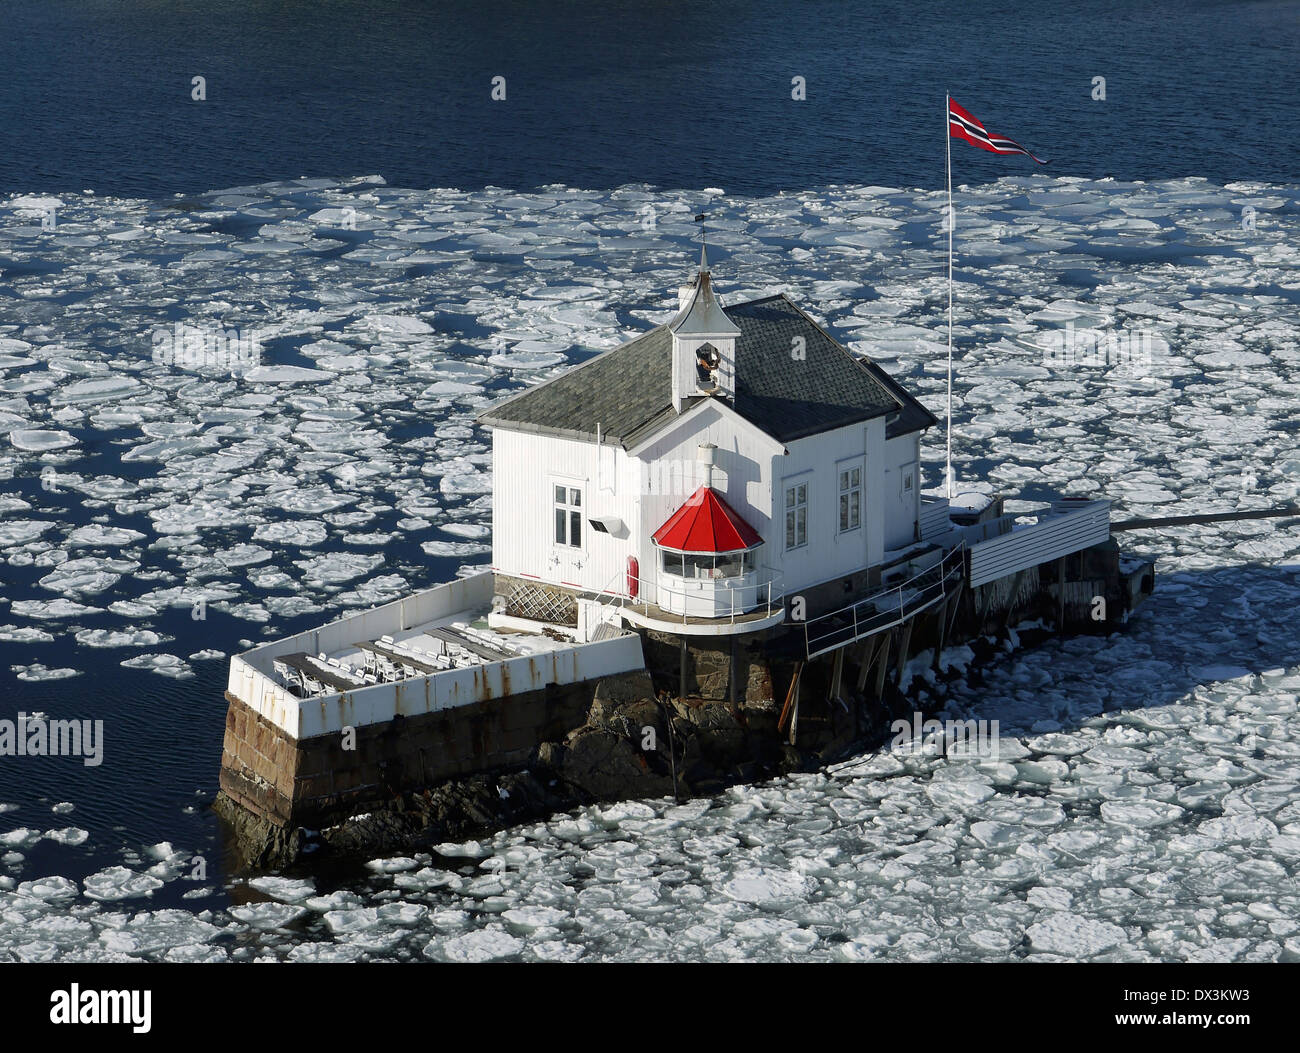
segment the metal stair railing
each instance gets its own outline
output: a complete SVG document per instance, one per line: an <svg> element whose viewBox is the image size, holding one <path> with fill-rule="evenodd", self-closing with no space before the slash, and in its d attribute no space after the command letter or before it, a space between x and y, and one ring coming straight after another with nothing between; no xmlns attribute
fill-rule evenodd
<svg viewBox="0 0 1300 1053"><path fill-rule="evenodd" d="M898 625L943 599L964 574L965 546L963 542L946 553L940 562L899 583L847 606L804 621L805 655L810 659Z"/></svg>

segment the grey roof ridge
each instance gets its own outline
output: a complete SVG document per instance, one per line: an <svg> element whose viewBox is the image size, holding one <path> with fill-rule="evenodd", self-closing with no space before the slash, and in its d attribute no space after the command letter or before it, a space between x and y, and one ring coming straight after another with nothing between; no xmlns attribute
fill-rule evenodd
<svg viewBox="0 0 1300 1053"><path fill-rule="evenodd" d="M801 317L824 337L856 368L868 374L895 403L895 410L883 410L871 417L906 411L910 403L919 409L930 422L922 427L930 427L938 424L938 419L881 367L869 358L856 356L837 340L786 292L782 291L720 308L724 313L782 299ZM576 372L601 360L604 356L629 347L664 330L671 332L672 320L653 327L614 347L606 349L584 362L565 369L556 376L515 393L483 410L475 420L489 426L502 426L513 430L591 440L591 432L559 428L500 418L499 413L517 401L571 376ZM664 414L671 402L666 399L664 406L629 428L622 435L610 434L603 437L626 446L630 438L637 437L649 425ZM777 441L781 441L758 421L750 422Z"/></svg>
<svg viewBox="0 0 1300 1053"><path fill-rule="evenodd" d="M594 363L607 354L623 349L651 336L661 329L670 329L672 319L642 332L620 344L600 352L585 362L570 366L555 376L517 392L493 403L478 415L478 419L487 419L495 415L497 411L508 407L517 401L549 386ZM789 298L783 293L780 293L732 305L737 308L777 298ZM724 312L732 308L723 308Z"/></svg>

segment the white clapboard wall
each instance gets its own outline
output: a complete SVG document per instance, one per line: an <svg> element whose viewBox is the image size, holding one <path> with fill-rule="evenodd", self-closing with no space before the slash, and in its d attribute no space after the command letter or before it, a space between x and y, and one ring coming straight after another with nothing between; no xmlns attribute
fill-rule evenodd
<svg viewBox="0 0 1300 1053"><path fill-rule="evenodd" d="M949 501L945 498L923 498L921 504L919 519L920 536L923 540L946 532L950 529L949 510Z"/></svg>
<svg viewBox="0 0 1300 1053"><path fill-rule="evenodd" d="M1105 542L1110 535L1110 503L1107 499L1084 502L1065 501L1053 504L1051 514L1041 517L1036 524L1021 526L1007 533L970 545L970 585L974 587L1090 547Z"/></svg>

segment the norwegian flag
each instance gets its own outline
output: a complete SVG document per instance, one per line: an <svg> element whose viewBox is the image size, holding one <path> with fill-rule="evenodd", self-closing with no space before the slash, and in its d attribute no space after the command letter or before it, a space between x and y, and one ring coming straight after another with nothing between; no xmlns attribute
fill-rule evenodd
<svg viewBox="0 0 1300 1053"><path fill-rule="evenodd" d="M948 104L949 136L962 139L984 150L999 154L1022 154L1030 157L1040 165L1050 163L1038 158L1018 143L1007 137L989 133L980 121L949 97Z"/></svg>

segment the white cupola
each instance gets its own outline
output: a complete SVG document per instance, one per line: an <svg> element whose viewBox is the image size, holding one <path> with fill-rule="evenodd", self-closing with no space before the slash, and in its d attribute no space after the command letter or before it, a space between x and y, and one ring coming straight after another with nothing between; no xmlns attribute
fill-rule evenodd
<svg viewBox="0 0 1300 1053"><path fill-rule="evenodd" d="M685 399L695 396L715 396L735 398L735 341L741 330L726 314L713 293L706 253L702 246L699 271L692 285L683 287L679 296L679 312L668 326L672 339L672 393L674 409L680 413Z"/></svg>

